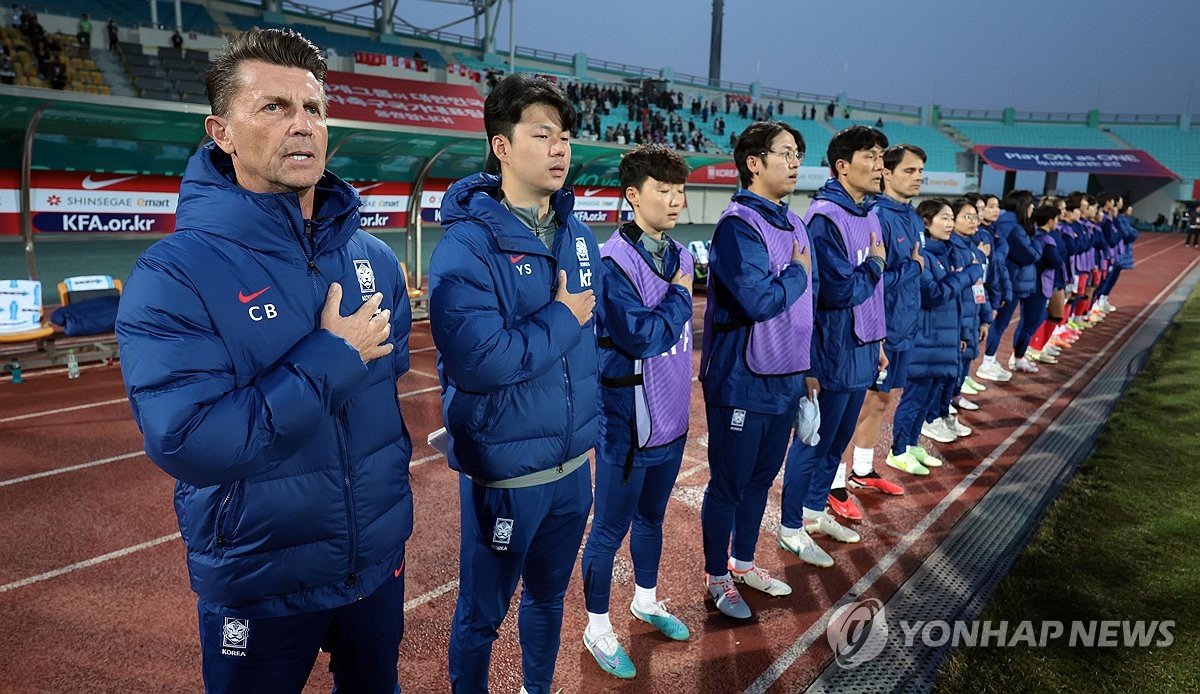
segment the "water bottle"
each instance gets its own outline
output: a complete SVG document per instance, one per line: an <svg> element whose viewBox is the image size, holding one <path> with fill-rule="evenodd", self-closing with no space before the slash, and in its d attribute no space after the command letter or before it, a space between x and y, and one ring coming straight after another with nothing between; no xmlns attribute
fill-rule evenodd
<svg viewBox="0 0 1200 694"><path fill-rule="evenodd" d="M20 363L17 359L13 359L10 364L11 380L13 384L19 384L23 382L23 380Z"/></svg>
<svg viewBox="0 0 1200 694"><path fill-rule="evenodd" d="M66 361L68 377L70 379L75 379L79 377L80 373L78 362L73 349L68 350Z"/></svg>

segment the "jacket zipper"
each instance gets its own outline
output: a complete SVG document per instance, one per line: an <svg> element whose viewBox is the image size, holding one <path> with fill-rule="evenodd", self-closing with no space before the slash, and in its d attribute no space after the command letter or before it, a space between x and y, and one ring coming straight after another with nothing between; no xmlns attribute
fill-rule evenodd
<svg viewBox="0 0 1200 694"><path fill-rule="evenodd" d="M226 544L228 533L228 528L234 504L235 497L241 486L240 482L235 482L230 488L221 503L219 507L217 526L216 546L222 549Z"/></svg>
<svg viewBox="0 0 1200 694"><path fill-rule="evenodd" d="M355 589L356 600L363 600L363 595L358 591L355 569L355 562L357 554L357 529L349 461L346 454L346 446L342 416L340 414L333 419L339 447L339 459L343 472L343 487L347 516L349 547L349 556L348 575L346 581L347 587Z"/></svg>
<svg viewBox="0 0 1200 694"><path fill-rule="evenodd" d="M573 432L573 400L571 382L571 378L569 372L569 366L566 355L564 353L562 360L565 382L567 389L567 427L566 436L564 442L564 452L561 457L561 461L557 468L558 472L562 473L564 468L563 463L567 462L567 457L569 453L569 448Z"/></svg>

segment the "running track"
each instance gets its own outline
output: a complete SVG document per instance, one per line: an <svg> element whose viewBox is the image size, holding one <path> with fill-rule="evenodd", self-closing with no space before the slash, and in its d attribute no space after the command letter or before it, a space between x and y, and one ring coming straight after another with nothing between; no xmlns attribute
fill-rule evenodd
<svg viewBox="0 0 1200 694"><path fill-rule="evenodd" d="M200 689L195 599L190 592L172 504L172 481L141 453L141 438L130 416L117 367L85 366L80 380L68 380L63 369L27 374L25 384L0 383L0 620L7 642L0 652L0 691L192 692ZM1137 245L1138 267L1124 273L1112 300L1120 310L1090 332L1057 364L976 397L983 410L960 415L977 433L962 442L937 448L948 464L925 479L906 478L907 496L883 498L864 491L859 497L865 513L858 546L821 541L838 563L831 569L810 568L774 545L779 506L778 483L769 501L756 561L793 585L791 597L773 598L745 590L756 619L736 624L703 602L699 507L706 479L705 427L698 384L693 391L692 431L668 515L659 595L693 631L689 643L672 643L629 615L625 603L632 595L632 572L626 551L618 556L613 594L612 621L639 669L638 679L625 683L603 674L579 643L586 618L577 574L569 591L555 682L564 692L637 691L669 692L796 691L805 688L831 658L822 623L831 605L851 594L886 600L1054 418L1120 344L1200 259L1180 243L1182 235L1144 234ZM412 469L417 524L408 546L406 630L399 661L401 684L411 692L446 691L448 684L445 655L457 586L457 479L424 439L440 422L435 356L426 323L416 324L412 336L412 371L399 381L402 407L414 441ZM514 611L500 632L492 663L492 691L516 692L521 684ZM329 691L332 683L322 655L305 691ZM894 480L903 475L878 463L880 471Z"/></svg>

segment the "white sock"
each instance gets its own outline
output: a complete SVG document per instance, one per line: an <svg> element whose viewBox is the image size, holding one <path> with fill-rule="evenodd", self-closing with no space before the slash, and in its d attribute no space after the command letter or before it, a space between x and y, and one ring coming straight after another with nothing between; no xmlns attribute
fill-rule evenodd
<svg viewBox="0 0 1200 694"><path fill-rule="evenodd" d="M596 637L606 632L613 631L608 612L600 614L588 612L588 621L587 632L589 636Z"/></svg>
<svg viewBox="0 0 1200 694"><path fill-rule="evenodd" d="M835 474L835 477L831 486L831 489L844 489L846 486L846 466L839 461Z"/></svg>
<svg viewBox="0 0 1200 694"><path fill-rule="evenodd" d="M852 466L853 472L856 476L864 476L873 472L873 462L874 448L862 448L855 446L853 450Z"/></svg>
<svg viewBox="0 0 1200 694"><path fill-rule="evenodd" d="M649 608L657 602L656 593L656 587L645 588L635 583L635 602L639 608Z"/></svg>
<svg viewBox="0 0 1200 694"><path fill-rule="evenodd" d="M754 567L754 561L745 561L732 557L731 556L732 568L733 571L740 574L745 573Z"/></svg>
<svg viewBox="0 0 1200 694"><path fill-rule="evenodd" d="M817 511L806 507L802 509L803 520L806 522L819 520L824 514L824 509Z"/></svg>
<svg viewBox="0 0 1200 694"><path fill-rule="evenodd" d="M995 355L985 355L981 366L991 367L996 365L996 360Z"/></svg>
<svg viewBox="0 0 1200 694"><path fill-rule="evenodd" d="M782 525L780 527L779 535L782 537L794 537L800 534L802 530L798 528L792 528Z"/></svg>

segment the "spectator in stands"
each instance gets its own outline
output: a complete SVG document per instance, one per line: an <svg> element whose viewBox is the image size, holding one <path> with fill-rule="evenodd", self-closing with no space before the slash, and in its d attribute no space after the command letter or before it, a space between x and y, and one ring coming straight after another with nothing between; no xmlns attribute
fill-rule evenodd
<svg viewBox="0 0 1200 694"><path fill-rule="evenodd" d="M68 81L68 77L66 68L60 57L57 56L50 61L48 81L50 82L51 88L59 90L65 89Z"/></svg>
<svg viewBox="0 0 1200 694"><path fill-rule="evenodd" d="M836 107L835 102L831 101L827 106L825 112L825 120L827 121L831 120L834 116Z"/></svg>
<svg viewBox="0 0 1200 694"><path fill-rule="evenodd" d="M709 435L708 458L710 476L701 511L707 596L725 616L747 620L753 615L736 587L741 584L774 596L789 595L792 588L755 564L755 553L769 490L782 464L801 399L816 386L807 382L817 283L810 273L810 237L800 217L787 206L805 150L803 136L789 124L778 122L756 122L747 127L738 139L734 155L741 185L714 229L710 255L710 268L699 377L701 381Z"/></svg>
<svg viewBox="0 0 1200 694"><path fill-rule="evenodd" d="M119 50L119 28L114 18L110 18L107 23L108 49L112 51Z"/></svg>
<svg viewBox="0 0 1200 694"><path fill-rule="evenodd" d="M77 38L79 45L85 49L90 49L92 25L88 13L82 13L80 18L78 27Z"/></svg>
<svg viewBox="0 0 1200 694"><path fill-rule="evenodd" d="M878 129L884 127L884 122L881 116L879 117L878 117L874 127Z"/></svg>
<svg viewBox="0 0 1200 694"><path fill-rule="evenodd" d="M180 33L178 29L176 29L170 39L172 47L176 50L182 50L183 44L183 38Z"/></svg>
<svg viewBox="0 0 1200 694"><path fill-rule="evenodd" d="M887 253L877 215L871 212L874 196L879 192L884 170L883 152L889 141L880 131L860 125L847 128L835 135L826 149L832 176L815 195L805 220L814 244L813 265L819 287L814 321L817 327L812 346L813 374L820 380L818 406L820 413L819 442L810 446L797 437L788 452L784 477L779 544L808 563L830 567L834 561L811 539L814 534L822 534L843 543L859 543L858 532L839 523L828 510L831 488L844 485L841 457L852 437L867 390L889 363L882 344L886 334L883 276Z"/></svg>
<svg viewBox="0 0 1200 694"><path fill-rule="evenodd" d="M359 228L359 196L351 186L324 169L327 145L325 61L319 48L292 30L254 29L234 38L206 75L213 114L204 119L209 141L190 158L181 186L175 233L148 249L135 265L122 297L116 329L127 393L149 457L177 480L176 507L197 604L205 691L301 691L320 649L332 650L329 665L337 691L396 692L398 648L403 632L405 542L412 530L412 497L407 472L412 446L396 396L396 378L408 371L411 311L401 266L389 247Z"/></svg>
<svg viewBox="0 0 1200 694"><path fill-rule="evenodd" d="M0 55L0 83L10 85L14 84L16 75L14 65L7 53L2 54L4 55Z"/></svg>
<svg viewBox="0 0 1200 694"><path fill-rule="evenodd" d="M430 328L438 350L449 465L460 474L460 579L448 650L451 687L455 693L488 691L488 671L492 647L519 581L523 583L519 624L524 692L549 694L560 643L564 599L592 503L590 452L598 440L598 350L593 312L602 286L599 249L591 231L573 214L573 197L563 186L571 161L568 136L576 114L563 93L551 81L517 73L503 80L484 101L484 121L489 143L486 171L455 182L443 197L441 220L446 232L430 260Z"/></svg>

